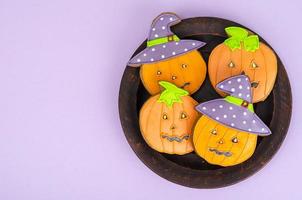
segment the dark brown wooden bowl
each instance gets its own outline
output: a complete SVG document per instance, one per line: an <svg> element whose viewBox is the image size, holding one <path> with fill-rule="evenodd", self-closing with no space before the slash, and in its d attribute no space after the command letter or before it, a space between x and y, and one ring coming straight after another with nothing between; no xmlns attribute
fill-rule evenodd
<svg viewBox="0 0 302 200"><path fill-rule="evenodd" d="M196 188L214 188L227 186L239 182L252 175L262 168L275 154L281 145L286 135L290 123L292 106L292 100L291 89L288 77L284 67L278 56L278 72L276 82L273 90L269 97L263 102L255 104L255 111L260 118L269 126L273 134L266 137L259 137L256 149L252 157L243 163L230 167L223 167L209 164L195 153L191 153L183 156L166 154L155 151L148 146L141 135L139 127L139 111L142 105L150 96L144 88L140 80L139 73L139 68L126 67L121 82L119 94L119 111L121 123L127 140L133 150L143 163L160 176L172 182L185 186ZM221 43L227 38L224 29L229 26L238 26L245 27L234 22L223 19L208 17L200 17L182 20L182 22L172 27L173 32L181 38L187 38L204 41L208 44L199 50L207 62L211 51L217 45ZM207 76L207 78L200 89L193 96L198 102L202 102L220 97L212 87ZM146 41L136 50L135 55L146 47ZM260 37L261 42L267 43Z"/></svg>

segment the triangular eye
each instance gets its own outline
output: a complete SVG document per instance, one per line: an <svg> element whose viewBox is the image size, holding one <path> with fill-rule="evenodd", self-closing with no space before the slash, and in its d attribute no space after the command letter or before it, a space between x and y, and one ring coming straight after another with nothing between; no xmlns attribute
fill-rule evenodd
<svg viewBox="0 0 302 200"><path fill-rule="evenodd" d="M216 135L217 135L217 130L216 129L212 129L211 132L211 134Z"/></svg>
<svg viewBox="0 0 302 200"><path fill-rule="evenodd" d="M164 119L162 120L167 120L168 118L167 114L165 112L162 117Z"/></svg>
<svg viewBox="0 0 302 200"><path fill-rule="evenodd" d="M182 111L180 118L182 119L186 119L187 117L187 115L183 112Z"/></svg>
<svg viewBox="0 0 302 200"><path fill-rule="evenodd" d="M234 143L238 143L239 141L237 137L234 137L231 141Z"/></svg>
<svg viewBox="0 0 302 200"><path fill-rule="evenodd" d="M187 68L188 65L183 63L184 64L181 64L182 69L183 68Z"/></svg>
<svg viewBox="0 0 302 200"><path fill-rule="evenodd" d="M232 61L230 61L230 63L228 65L229 68L234 68L235 67L235 63Z"/></svg>
<svg viewBox="0 0 302 200"><path fill-rule="evenodd" d="M251 62L251 66L254 70L255 69L259 67L256 63L257 62L253 61Z"/></svg>

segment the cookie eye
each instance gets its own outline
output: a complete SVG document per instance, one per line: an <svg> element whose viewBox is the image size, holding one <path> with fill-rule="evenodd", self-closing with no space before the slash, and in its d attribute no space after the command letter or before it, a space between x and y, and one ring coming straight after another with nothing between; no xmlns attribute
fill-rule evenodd
<svg viewBox="0 0 302 200"><path fill-rule="evenodd" d="M167 120L168 118L167 114L163 114L162 118L164 119L162 120Z"/></svg>
<svg viewBox="0 0 302 200"><path fill-rule="evenodd" d="M212 129L211 132L212 135L217 135L217 130L216 129Z"/></svg>
<svg viewBox="0 0 302 200"><path fill-rule="evenodd" d="M158 70L157 73L157 75L161 75L162 73L162 72Z"/></svg>
<svg viewBox="0 0 302 200"><path fill-rule="evenodd" d="M181 64L182 69L183 68L187 68L187 64Z"/></svg>
<svg viewBox="0 0 302 200"><path fill-rule="evenodd" d="M254 70L255 69L259 67L256 63L257 62L253 61L251 62L251 66Z"/></svg>
<svg viewBox="0 0 302 200"><path fill-rule="evenodd" d="M178 78L175 76L170 77L173 79L171 80L174 80Z"/></svg>
<svg viewBox="0 0 302 200"><path fill-rule="evenodd" d="M234 137L231 141L234 143L238 143L239 141L237 137Z"/></svg>
<svg viewBox="0 0 302 200"><path fill-rule="evenodd" d="M232 61L230 61L230 63L228 65L229 68L234 68L235 67L235 63Z"/></svg>
<svg viewBox="0 0 302 200"><path fill-rule="evenodd" d="M182 119L186 119L187 117L187 115L183 112L182 111L180 118Z"/></svg>

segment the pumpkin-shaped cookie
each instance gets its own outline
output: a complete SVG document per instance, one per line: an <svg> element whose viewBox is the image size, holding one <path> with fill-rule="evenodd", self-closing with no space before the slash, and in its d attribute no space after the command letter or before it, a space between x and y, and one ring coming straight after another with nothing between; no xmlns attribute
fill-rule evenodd
<svg viewBox="0 0 302 200"><path fill-rule="evenodd" d="M160 94L153 96L146 101L140 111L139 119L140 129L143 137L149 146L157 151L170 154L177 154L181 155L192 152L193 150L192 136L193 128L200 114L194 109L197 103L194 99L189 96L187 91L183 90L168 82L160 81L159 84L166 89Z"/></svg>
<svg viewBox="0 0 302 200"><path fill-rule="evenodd" d="M218 99L202 103L195 108L204 115L198 120L198 121L194 129L194 135L193 140L196 153L206 160L209 163L222 166L232 166L243 162L252 156L256 147L258 135L263 136L271 134L269 129L254 112L251 93L251 84L248 77L244 75L239 75L225 80L217 85L217 88L231 95L222 99Z"/></svg>
<svg viewBox="0 0 302 200"><path fill-rule="evenodd" d="M200 41L185 39L180 40L170 29L171 26L180 22L180 18L176 15L172 13L162 13L152 23L147 42L147 48L135 56L129 61L128 65L134 67L140 67L140 76L143 84L148 92L152 95L158 94L160 91L159 81L167 81L172 83L179 87L183 88L192 94L200 88L206 76L206 63L197 49L205 45L205 43Z"/></svg>
<svg viewBox="0 0 302 200"><path fill-rule="evenodd" d="M272 90L274 85L277 73L277 60L273 50L263 43L259 41L258 35L249 35L248 31L239 27L229 27L224 30L230 37L221 44L214 48L209 58L208 69L210 81L213 86L225 79L236 75L243 74L247 75L250 78L251 82L253 98L253 103L265 100ZM216 90L220 95L225 96L223 92Z"/></svg>

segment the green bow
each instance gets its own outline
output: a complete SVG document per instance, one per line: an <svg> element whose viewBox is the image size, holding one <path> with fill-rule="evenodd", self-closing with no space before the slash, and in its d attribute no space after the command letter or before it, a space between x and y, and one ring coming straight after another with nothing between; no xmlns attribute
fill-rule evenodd
<svg viewBox="0 0 302 200"><path fill-rule="evenodd" d="M189 94L186 90L179 88L173 84L166 81L159 81L159 85L160 85L166 89L161 93L161 94L159 98L158 102L163 102L169 107L171 107L174 103L178 102L181 103L182 101L180 97L189 95Z"/></svg>
<svg viewBox="0 0 302 200"><path fill-rule="evenodd" d="M241 49L241 41L243 44L243 48L247 51L253 52L259 49L259 39L257 35L252 35L248 36L248 32L246 29L239 27L226 27L225 30L227 34L230 38L226 39L224 42L232 51L236 49Z"/></svg>

